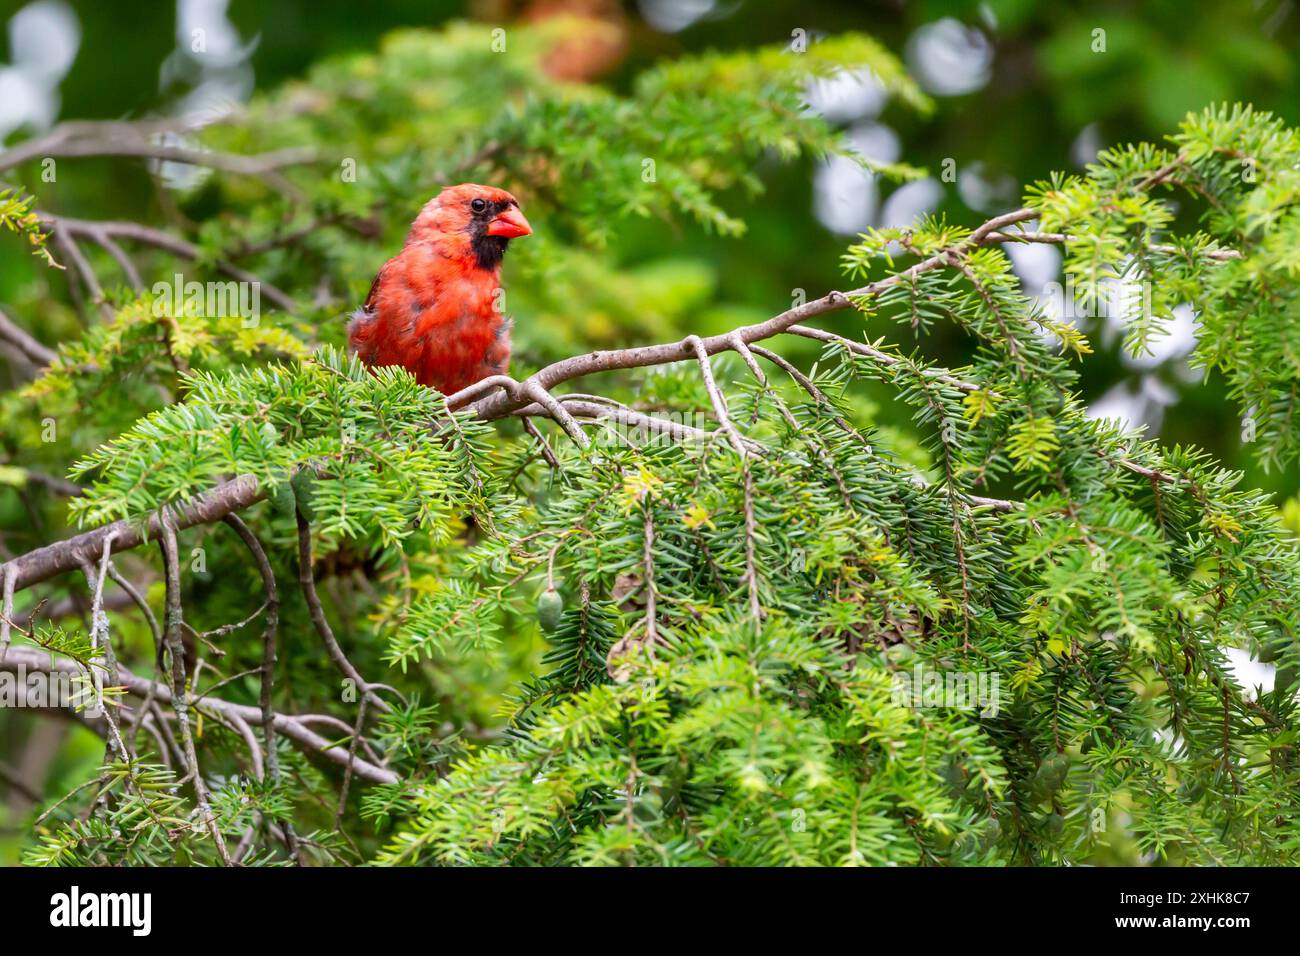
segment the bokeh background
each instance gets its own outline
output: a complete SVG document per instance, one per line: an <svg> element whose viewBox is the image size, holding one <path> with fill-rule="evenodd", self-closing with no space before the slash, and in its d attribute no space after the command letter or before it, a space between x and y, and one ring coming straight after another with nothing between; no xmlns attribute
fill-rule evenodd
<svg viewBox="0 0 1300 956"><path fill-rule="evenodd" d="M761 166L766 194L755 202L737 199L750 229L742 238L721 239L686 223L620 219L613 252L622 264L659 262L668 248L678 266L657 294L688 299L691 306L667 310L679 327L618 328L612 333L626 343L660 341L687 331L714 332L784 310L798 288L811 298L846 285L838 265L843 248L863 228L904 225L928 213L970 226L1019 205L1023 186L1059 170L1078 171L1106 146L1139 140L1162 141L1187 112L1220 102L1246 102L1300 124L1300 9L1293 0L1104 0L1080 9L1062 2L829 2L825 0L384 0L377 2L326 0L0 0L0 142L10 146L66 120L128 118L227 108L303 75L313 63L332 55L373 51L384 34L401 27L436 27L460 18L507 24L576 13L608 22L602 41L558 49L552 74L625 89L646 65L692 52L788 43L796 29L813 36L847 30L867 31L904 59L937 107L925 117L892 102L869 75L840 77L809 88L809 104L847 132L860 151L875 159L924 167L931 175L903 185L878 181L844 159ZM1299 469L1264 472L1253 462L1221 380L1187 367L1196 334L1195 316L1184 308L1152 354L1134 358L1121 350L1122 329L1106 318L1079 318L1097 352L1081 364L1081 390L1094 415L1119 417L1168 443L1194 443L1246 472L1246 482L1273 492L1285 519L1300 535ZM131 163L87 159L60 191L70 207L100 218L136 218L156 201L155 183ZM950 365L964 364L972 344L940 323L919 343L896 325L871 331ZM1056 248L1026 245L1008 248L1026 288L1043 294L1062 279ZM0 303L19 300L37 265L13 248L0 255ZM905 427L908 412L882 395L879 420ZM188 41L194 28L206 30L207 55L191 55ZM1241 662L1247 684L1269 683L1267 669ZM583 342L587 332L577 327L559 338Z"/></svg>
<svg viewBox="0 0 1300 956"><path fill-rule="evenodd" d="M102 119L184 111L238 102L299 75L325 55L373 49L383 34L401 26L436 26L460 17L507 23L572 13L603 18L618 28L607 43L563 51L556 68L619 88L649 62L687 52L787 42L793 32L868 31L901 55L938 106L928 118L892 106L869 77L845 77L810 89L811 104L845 128L865 155L926 167L931 177L901 186L878 183L846 160L762 169L768 197L745 212L751 231L741 240L721 240L686 228L666 233L653 224L627 223L619 240L629 253L668 241L706 265L711 297L741 315L748 308L770 315L799 287L814 295L843 283L836 264L847 239L863 228L904 224L927 212L972 225L1017 203L1023 185L1059 170L1077 170L1108 144L1163 138L1188 111L1219 101L1246 101L1296 122L1300 117L1300 75L1292 52L1300 45L1300 10L1292 0L1098 2L1083 10L1062 2L827 2L823 0L471 0L385 0L378 4L319 0L186 0L125 3L96 0L8 0L0 5L7 41L0 70L0 138L10 143L70 117ZM1083 365L1084 394L1096 414L1118 416L1170 442L1196 442L1246 470L1251 482L1290 497L1296 473L1260 474L1243 451L1239 423L1217 382L1187 368L1184 358L1194 345L1195 317L1186 311L1149 357L1122 355L1119 331L1102 318L1082 319L1099 353ZM1060 279L1057 249L1012 247L1022 279L1035 290ZM125 211L148 201L149 181L124 175L109 204ZM941 327L933 348L955 365L966 343L944 340ZM208 52L202 59L188 53L188 38L195 27L207 29ZM1105 30L1105 53L1094 51L1096 30ZM956 182L942 179L946 159Z"/></svg>

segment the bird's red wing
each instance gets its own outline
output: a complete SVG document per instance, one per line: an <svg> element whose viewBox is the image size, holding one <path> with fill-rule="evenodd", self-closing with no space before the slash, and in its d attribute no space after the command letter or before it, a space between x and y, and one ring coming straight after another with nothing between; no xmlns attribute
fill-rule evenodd
<svg viewBox="0 0 1300 956"><path fill-rule="evenodd" d="M375 294L392 260L388 261L379 269L374 278L363 305L363 309L371 311L374 307L374 300Z"/></svg>
<svg viewBox="0 0 1300 956"><path fill-rule="evenodd" d="M375 364L378 357L377 350L379 343L375 341L376 333L380 331L377 327L377 318L376 293L392 262L392 259L379 269L374 278L363 305L351 314L347 327L349 348L367 364Z"/></svg>

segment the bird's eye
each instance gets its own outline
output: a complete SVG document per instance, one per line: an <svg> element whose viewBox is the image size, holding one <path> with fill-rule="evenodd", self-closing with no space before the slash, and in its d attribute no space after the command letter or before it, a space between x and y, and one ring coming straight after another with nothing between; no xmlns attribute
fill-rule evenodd
<svg viewBox="0 0 1300 956"><path fill-rule="evenodd" d="M487 201L481 198L476 198L471 201L471 207L474 212L482 212L487 206Z"/></svg>

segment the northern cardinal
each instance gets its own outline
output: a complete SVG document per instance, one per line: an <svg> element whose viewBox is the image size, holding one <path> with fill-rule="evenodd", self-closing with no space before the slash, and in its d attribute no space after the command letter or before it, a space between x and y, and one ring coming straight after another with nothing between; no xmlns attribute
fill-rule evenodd
<svg viewBox="0 0 1300 956"><path fill-rule="evenodd" d="M503 313L499 279L502 260L510 239L528 235L533 232L514 197L505 190L474 184L463 184L447 188L426 204L413 223L401 251L378 271L363 307L355 312L348 326L349 346L365 364L376 367L398 365L408 369L420 383L450 395L488 376L507 372L510 352L510 321Z"/></svg>

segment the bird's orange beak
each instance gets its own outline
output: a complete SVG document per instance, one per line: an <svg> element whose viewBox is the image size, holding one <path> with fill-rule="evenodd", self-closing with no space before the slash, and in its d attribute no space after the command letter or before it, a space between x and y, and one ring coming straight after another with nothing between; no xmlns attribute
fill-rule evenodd
<svg viewBox="0 0 1300 956"><path fill-rule="evenodd" d="M528 235L532 233L531 227L527 220L517 206L509 206L490 222L487 229L487 235L514 238Z"/></svg>

